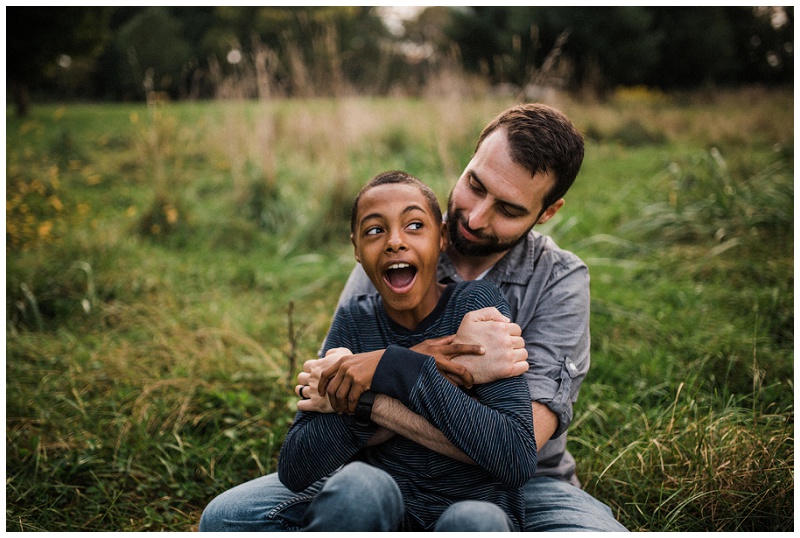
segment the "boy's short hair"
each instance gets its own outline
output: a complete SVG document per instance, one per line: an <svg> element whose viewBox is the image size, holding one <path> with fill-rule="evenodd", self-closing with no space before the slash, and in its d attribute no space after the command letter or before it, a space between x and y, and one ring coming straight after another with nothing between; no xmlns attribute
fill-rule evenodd
<svg viewBox="0 0 800 538"><path fill-rule="evenodd" d="M354 200L351 211L351 233L355 233L358 207L359 202L363 194L370 189L381 185L394 184L405 184L414 186L418 188L426 199L435 219L436 222L442 222L442 214L440 206L435 194L430 187L417 178L403 171L388 171L377 175L373 178L363 187Z"/></svg>

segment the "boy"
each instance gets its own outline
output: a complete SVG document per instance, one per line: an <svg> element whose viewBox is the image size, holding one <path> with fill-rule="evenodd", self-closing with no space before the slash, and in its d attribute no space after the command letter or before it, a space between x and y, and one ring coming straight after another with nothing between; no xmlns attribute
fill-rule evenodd
<svg viewBox="0 0 800 538"><path fill-rule="evenodd" d="M453 444L473 460L476 465L453 460L398 435L391 436L369 421L369 402L364 400L356 416L299 411L282 448L279 461L279 477L286 486L299 493L334 472L317 493L306 514L306 530L412 530L456 530L445 523L473 514L476 520L498 522L492 527L472 530L520 530L524 528L524 501L520 487L535 473L537 456L529 393L521 376L475 386L469 395L438 373L434 358L406 350L423 340L455 334L465 313L492 306L508 317L509 307L496 287L488 282L474 281L445 286L436 281L437 261L447 239L439 206L431 190L417 179L402 172L388 172L377 176L363 188L352 206L351 237L356 256L379 293L359 296L337 311L322 352L360 353L387 348L374 374L370 392L394 397L442 431Z"/></svg>

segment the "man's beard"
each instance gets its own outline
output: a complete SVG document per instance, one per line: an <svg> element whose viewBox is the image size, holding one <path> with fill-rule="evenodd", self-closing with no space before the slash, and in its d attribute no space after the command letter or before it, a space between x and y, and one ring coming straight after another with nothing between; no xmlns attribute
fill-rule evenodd
<svg viewBox="0 0 800 538"><path fill-rule="evenodd" d="M448 233L450 245L460 254L466 256L484 257L504 252L509 250L521 242L527 235L527 231L519 237L511 241L502 242L495 236L490 235L475 231L469 228L460 210L453 211L451 207L448 208L447 221ZM485 241L477 244L466 239L460 232L459 225L463 225L469 233Z"/></svg>

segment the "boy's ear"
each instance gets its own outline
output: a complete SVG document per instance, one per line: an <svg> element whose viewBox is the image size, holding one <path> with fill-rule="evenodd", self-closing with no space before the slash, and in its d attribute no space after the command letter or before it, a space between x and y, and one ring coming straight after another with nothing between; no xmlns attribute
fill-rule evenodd
<svg viewBox="0 0 800 538"><path fill-rule="evenodd" d="M360 257L358 253L358 250L355 239L354 234L350 233L350 240L354 248L354 252L356 261L359 263L361 263Z"/></svg>
<svg viewBox="0 0 800 538"><path fill-rule="evenodd" d="M544 211L544 212L537 222L537 224L542 224L546 222L551 218L564 206L565 200L562 198L560 198Z"/></svg>

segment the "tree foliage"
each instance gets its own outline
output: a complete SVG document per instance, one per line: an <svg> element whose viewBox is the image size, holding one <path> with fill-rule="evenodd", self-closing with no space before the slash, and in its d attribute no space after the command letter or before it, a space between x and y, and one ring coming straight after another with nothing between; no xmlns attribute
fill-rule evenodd
<svg viewBox="0 0 800 538"><path fill-rule="evenodd" d="M143 99L152 91L177 99L235 95L224 88L235 88L237 97L322 96L350 94L384 94L398 87L410 94L417 93L429 77L448 65L477 73L491 83L552 84L598 92L621 85L646 85L670 89L725 84L791 84L793 80L793 8L616 6L602 7L547 7L531 6L427 7L405 23L405 32L389 31L379 8L364 6L332 6L320 7L206 6L184 7L129 6L105 8L69 8L8 7L7 12L7 76L20 113L26 111L28 90L47 97L80 97L116 100ZM71 90L64 95L58 94L59 88Z"/></svg>
<svg viewBox="0 0 800 538"><path fill-rule="evenodd" d="M455 10L447 33L460 48L467 68L484 72L495 82L527 83L534 71L541 68L546 56L557 47L559 36L567 36L558 53L569 68L569 85L576 87L587 85L597 89L619 85L649 85L667 88L685 88L711 84L750 83L789 83L793 78L793 8L703 7L498 7L467 8Z"/></svg>
<svg viewBox="0 0 800 538"><path fill-rule="evenodd" d="M79 7L41 7L6 7L7 26L6 48L7 76L8 82L11 87L18 115L27 115L31 86L44 85L53 80L55 68L57 64L67 65L81 57L93 59L99 56L108 37L108 26L109 8Z"/></svg>

